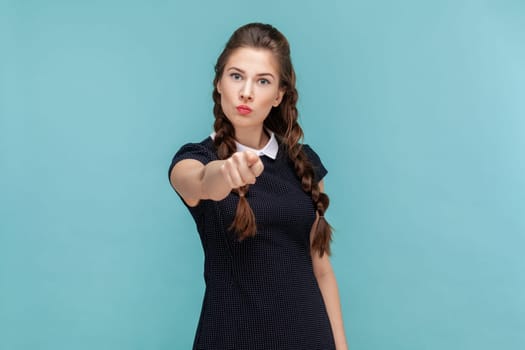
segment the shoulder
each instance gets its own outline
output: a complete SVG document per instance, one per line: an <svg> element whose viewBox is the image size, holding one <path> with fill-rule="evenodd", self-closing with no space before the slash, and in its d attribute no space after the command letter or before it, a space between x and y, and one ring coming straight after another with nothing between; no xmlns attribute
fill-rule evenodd
<svg viewBox="0 0 525 350"><path fill-rule="evenodd" d="M187 143L180 147L173 157L169 169L169 174L175 165L177 163L182 160L187 159L193 159L205 164L217 159L217 156L213 142L210 136L200 142L196 143Z"/></svg>
<svg viewBox="0 0 525 350"><path fill-rule="evenodd" d="M309 144L302 144L302 148L304 151L306 155L311 162L317 162L315 163L321 162L320 156L317 154Z"/></svg>
<svg viewBox="0 0 525 350"><path fill-rule="evenodd" d="M216 158L216 153L215 148L213 144L213 140L209 137L197 143L186 143L175 153L174 160L191 159L195 159L200 161L204 163L204 164Z"/></svg>
<svg viewBox="0 0 525 350"><path fill-rule="evenodd" d="M321 181L323 178L328 172L323 163L321 160L320 156L318 154L310 145L306 144L302 144L302 149L305 153L308 159L312 165L314 169L314 172L316 177L316 181Z"/></svg>

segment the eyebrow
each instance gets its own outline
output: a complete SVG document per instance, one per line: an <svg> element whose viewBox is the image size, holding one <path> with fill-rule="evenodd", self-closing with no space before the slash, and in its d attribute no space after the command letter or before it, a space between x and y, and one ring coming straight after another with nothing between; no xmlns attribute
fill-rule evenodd
<svg viewBox="0 0 525 350"><path fill-rule="evenodd" d="M245 74L245 71L236 67L231 67L226 71L235 70L236 70L240 72L241 73ZM256 75L259 76L269 76L275 79L274 75L270 73L260 73Z"/></svg>

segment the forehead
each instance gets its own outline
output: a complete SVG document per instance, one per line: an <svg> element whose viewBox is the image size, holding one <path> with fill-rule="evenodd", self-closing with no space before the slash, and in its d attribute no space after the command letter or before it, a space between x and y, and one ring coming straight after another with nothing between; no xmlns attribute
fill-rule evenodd
<svg viewBox="0 0 525 350"><path fill-rule="evenodd" d="M233 67L238 68L249 73L258 74L267 73L271 73L275 75L279 72L278 62L271 51L267 49L263 49L243 47L234 50L228 58L226 62L225 69L226 70Z"/></svg>

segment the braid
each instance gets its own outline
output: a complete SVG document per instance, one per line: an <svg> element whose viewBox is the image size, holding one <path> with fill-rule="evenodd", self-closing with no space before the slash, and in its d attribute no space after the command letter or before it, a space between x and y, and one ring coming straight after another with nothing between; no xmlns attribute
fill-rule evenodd
<svg viewBox="0 0 525 350"><path fill-rule="evenodd" d="M216 104L214 108L214 112L216 116L214 124L215 133L214 143L219 159L226 159L236 152L235 138L235 131L233 126L224 114L220 105ZM255 216L246 198L248 192L249 186L246 185L232 191L239 195L239 201L236 210L235 216L233 221L229 228L237 233L239 240L254 236L256 232L256 223Z"/></svg>
<svg viewBox="0 0 525 350"><path fill-rule="evenodd" d="M273 126L281 125L281 132L284 131L283 141L286 145L288 149L288 154L293 163L296 174L301 181L302 188L305 192L310 194L318 215L317 224L314 231L314 235L311 246L321 257L326 253L331 254L330 245L333 230L325 218L324 215L329 205L329 197L320 191L319 182L315 180L315 173L312 164L304 151L300 142L303 137L303 131L297 121L298 113L296 107L298 97L297 90L293 87L289 87L287 93L280 106L280 114L284 120L290 121L286 123L274 121ZM287 126L286 130L283 130L283 124Z"/></svg>
<svg viewBox="0 0 525 350"><path fill-rule="evenodd" d="M294 165L295 170L297 175L301 180L302 187L305 192L310 194L318 215L317 224L314 233L312 244L312 249L318 252L321 257L326 253L329 255L331 254L330 245L333 230L325 218L324 215L329 205L329 197L320 191L319 182L315 180L313 167L301 145L297 144L291 148L289 153ZM297 123L291 131L297 133L302 132L300 127ZM291 156L295 153L295 157Z"/></svg>

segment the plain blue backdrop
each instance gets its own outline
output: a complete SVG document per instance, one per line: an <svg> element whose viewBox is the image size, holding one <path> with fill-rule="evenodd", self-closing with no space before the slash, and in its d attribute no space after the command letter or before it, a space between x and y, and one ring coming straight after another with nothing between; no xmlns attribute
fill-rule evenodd
<svg viewBox="0 0 525 350"><path fill-rule="evenodd" d="M519 0L451 1L203 1L56 1L2 0L0 12L0 350L190 349L203 297L203 254L192 219L169 185L167 171L172 155L183 143L201 140L210 133L213 121L211 97L214 61L234 28L254 20L273 24L288 37L298 78L300 121L305 131L305 141L317 150L329 171L325 188L333 201L327 215L336 229L332 260L339 282L347 335L352 350L525 349L525 43L525 3Z"/></svg>

